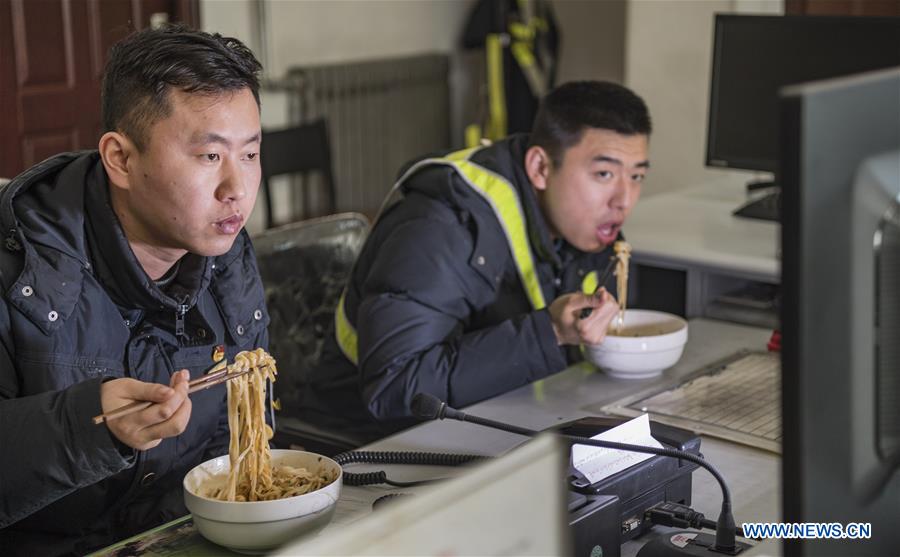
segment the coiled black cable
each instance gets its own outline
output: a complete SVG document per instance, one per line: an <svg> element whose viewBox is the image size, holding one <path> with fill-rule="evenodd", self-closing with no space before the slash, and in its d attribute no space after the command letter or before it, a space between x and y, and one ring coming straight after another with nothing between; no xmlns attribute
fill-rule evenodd
<svg viewBox="0 0 900 557"><path fill-rule="evenodd" d="M396 451L349 451L332 457L342 468L352 463L393 464L435 465L442 466L458 466L491 458L483 455L442 453ZM422 480L409 482L392 481L388 479L384 471L360 473L343 472L343 485L358 486L385 484L397 487L407 487L431 483L439 479Z"/></svg>
<svg viewBox="0 0 900 557"><path fill-rule="evenodd" d="M390 501L394 501L406 498L413 497L414 495L410 493L389 493L378 498L373 502L372 507L376 510L385 505L390 503Z"/></svg>

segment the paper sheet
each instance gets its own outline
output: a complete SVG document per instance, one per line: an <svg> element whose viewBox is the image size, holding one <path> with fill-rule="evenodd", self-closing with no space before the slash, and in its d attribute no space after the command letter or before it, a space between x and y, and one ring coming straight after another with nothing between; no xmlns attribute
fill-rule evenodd
<svg viewBox="0 0 900 557"><path fill-rule="evenodd" d="M573 464L590 482L594 483L654 456L653 454L640 453L580 445L573 445L572 450ZM649 418L647 414L643 414L621 425L596 435L592 439L646 446L657 448L663 448L661 444L650 435Z"/></svg>

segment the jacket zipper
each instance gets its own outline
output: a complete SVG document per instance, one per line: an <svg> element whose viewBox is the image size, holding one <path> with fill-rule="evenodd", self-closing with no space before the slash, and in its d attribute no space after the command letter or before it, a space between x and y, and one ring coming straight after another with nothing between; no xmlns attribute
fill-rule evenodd
<svg viewBox="0 0 900 557"><path fill-rule="evenodd" d="M177 339L181 342L187 340L185 333L185 314L189 309L189 305L186 304L187 298L186 296L180 299L176 308L175 319L175 334Z"/></svg>

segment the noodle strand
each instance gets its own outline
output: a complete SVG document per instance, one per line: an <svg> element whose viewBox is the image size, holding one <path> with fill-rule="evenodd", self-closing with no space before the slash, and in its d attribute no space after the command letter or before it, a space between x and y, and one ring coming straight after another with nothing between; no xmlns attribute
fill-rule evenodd
<svg viewBox="0 0 900 557"><path fill-rule="evenodd" d="M228 420L230 430L229 453L230 470L223 485L216 484L205 489L203 495L214 499L230 501L260 501L277 499L308 493L329 484L336 479L336 474L323 469L311 474L307 469L283 465L272 467L269 442L273 435L272 429L265 421L266 386L268 381L275 381L277 372L275 359L260 347L253 351L239 352L233 363L227 367L229 372L253 371L227 382Z"/></svg>
<svg viewBox="0 0 900 557"><path fill-rule="evenodd" d="M617 278L617 287L619 311L614 331L618 333L624 324L624 315L627 307L628 285L628 274L631 245L624 241L617 241L613 245L617 260L615 274Z"/></svg>

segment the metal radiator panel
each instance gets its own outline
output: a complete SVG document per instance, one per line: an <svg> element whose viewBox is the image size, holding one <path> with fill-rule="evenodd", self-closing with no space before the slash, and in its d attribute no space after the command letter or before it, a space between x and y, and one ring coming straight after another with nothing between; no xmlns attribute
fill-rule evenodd
<svg viewBox="0 0 900 557"><path fill-rule="evenodd" d="M450 147L449 58L443 55L424 55L347 64L294 68L287 73L289 92L289 118L292 125L324 117L328 122L336 187L338 211L359 211L373 216L397 176L401 166L413 158ZM310 202L314 205L320 200L313 198Z"/></svg>

